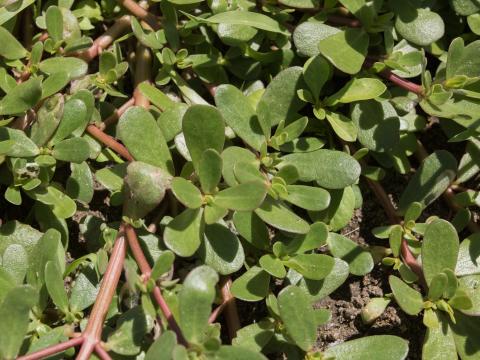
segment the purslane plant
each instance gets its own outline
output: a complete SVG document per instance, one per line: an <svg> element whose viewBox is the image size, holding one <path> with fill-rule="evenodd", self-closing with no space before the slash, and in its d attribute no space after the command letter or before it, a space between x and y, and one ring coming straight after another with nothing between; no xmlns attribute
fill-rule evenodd
<svg viewBox="0 0 480 360"><path fill-rule="evenodd" d="M366 323L374 323L393 299L408 315L422 314L427 329L421 358L478 359L480 355L475 339L480 329L478 295L478 179L480 168L478 105L480 4L473 0L430 1L286 0L275 2L177 0L59 1L0 0L0 189L3 194L0 226L0 359L80 358L213 359L282 357L316 359L406 359L409 353L408 341L389 334L367 336L324 347L317 342L318 327L332 321L330 310L313 306L339 288L351 276L366 276L375 266L393 267L389 280L391 294L371 300L361 315ZM373 230L375 236L390 240L386 247L359 245L343 231L363 202L363 180L370 186L393 225ZM388 171L408 176L416 163L417 167L394 208L380 183ZM424 143L433 152L429 155L419 139L436 127L451 144L466 145L454 152L445 150L448 144ZM452 210L451 222L434 215L420 222L422 211L443 198Z"/></svg>

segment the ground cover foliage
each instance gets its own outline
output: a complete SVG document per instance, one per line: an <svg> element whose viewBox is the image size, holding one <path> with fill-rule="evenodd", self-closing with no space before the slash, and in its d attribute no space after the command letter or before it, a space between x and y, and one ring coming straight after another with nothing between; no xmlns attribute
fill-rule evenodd
<svg viewBox="0 0 480 360"><path fill-rule="evenodd" d="M0 0L0 359L282 359L480 359L480 233L478 224L480 155L480 2L476 0L323 0L209 0L101 0ZM389 331L319 344L322 326L333 322L330 309L317 305L351 279L364 276L381 268L390 289L380 296L370 298L359 315L365 327L372 326L392 304L420 327L421 349L412 350L407 339ZM367 200L384 211L389 222L375 224L369 242L360 244L345 231ZM393 174L407 180L399 193L388 195L381 182Z"/></svg>

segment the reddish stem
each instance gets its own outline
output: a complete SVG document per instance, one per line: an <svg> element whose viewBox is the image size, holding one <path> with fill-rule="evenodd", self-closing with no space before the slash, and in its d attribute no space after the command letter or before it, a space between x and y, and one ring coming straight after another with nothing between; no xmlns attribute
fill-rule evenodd
<svg viewBox="0 0 480 360"><path fill-rule="evenodd" d="M156 17L138 4L132 0L117 0L119 4L120 4L136 17L144 21L155 31L160 30L160 25Z"/></svg>
<svg viewBox="0 0 480 360"><path fill-rule="evenodd" d="M126 226L126 235L130 249L138 265L145 281L146 281L150 278L151 268L140 246L136 232L128 223ZM184 345L187 345L187 343L168 305L162 295L159 287L155 286L152 292L153 296L160 308L168 323L170 328L176 333L178 341Z"/></svg>
<svg viewBox="0 0 480 360"><path fill-rule="evenodd" d="M88 360L98 344L100 344L103 325L105 318L107 314L118 283L123 270L123 266L126 254L126 243L124 235L124 228L122 224L119 230L110 258L106 271L103 278L102 283L83 335L84 341L76 359L79 360Z"/></svg>
<svg viewBox="0 0 480 360"><path fill-rule="evenodd" d="M133 161L134 159L125 147L114 139L114 138L110 136L105 133L100 129L94 125L89 125L87 128L87 132L95 138L110 148L129 161Z"/></svg>
<svg viewBox="0 0 480 360"><path fill-rule="evenodd" d="M358 28L362 26L361 22L357 19L350 18L342 16L332 15L328 15L327 18L327 23L330 23L335 25L346 26L354 28Z"/></svg>
<svg viewBox="0 0 480 360"><path fill-rule="evenodd" d="M423 88L422 86L402 78L392 73L390 69L385 69L379 73L382 77L397 85L398 86L403 88L420 96L424 95L423 94Z"/></svg>
<svg viewBox="0 0 480 360"><path fill-rule="evenodd" d="M115 124L123 113L130 107L135 105L135 99L132 97L127 101L119 108L114 110L114 112L100 124L98 126L99 129L103 131L105 129L109 126Z"/></svg>
<svg viewBox="0 0 480 360"><path fill-rule="evenodd" d="M135 88L134 93L135 105L147 108L150 106L150 101L143 94L139 89L139 84L143 82L149 82L151 77L151 67L152 59L151 54L149 49L144 46L140 43L137 43L136 55L135 78Z"/></svg>
<svg viewBox="0 0 480 360"><path fill-rule="evenodd" d="M385 69L378 73L379 75L387 80L404 89L414 93L422 97L424 94L423 86L417 84L400 77L392 73L391 69ZM364 63L364 67L371 68L374 64L374 60L370 57L369 59L368 56Z"/></svg>
<svg viewBox="0 0 480 360"><path fill-rule="evenodd" d="M391 202L387 194L384 189L380 183L367 178L367 183L372 191L379 201L381 205L384 209L391 224L401 224L401 220ZM401 247L401 251L403 259L405 263L418 277L420 282L424 285L425 283L423 272L421 267L414 256L411 252L405 239L402 237ZM347 146L349 147L351 152L354 153L355 149L353 145L349 144ZM366 165L364 161L360 159L360 163L363 167Z"/></svg>
<svg viewBox="0 0 480 360"><path fill-rule="evenodd" d="M442 195L445 201L448 205L453 211L457 212L462 208L456 204L455 199L454 189L455 185L451 185ZM429 155L422 143L417 139L417 151L415 152L416 156L421 164ZM473 232L473 233L480 232L480 227L477 223L472 220L470 220L467 226L468 226L469 230Z"/></svg>
<svg viewBox="0 0 480 360"><path fill-rule="evenodd" d="M112 360L112 358L110 356L100 343L97 343L94 348L95 352L100 359L103 360Z"/></svg>
<svg viewBox="0 0 480 360"><path fill-rule="evenodd" d="M235 338L237 332L241 327L241 326L235 299L230 290L231 289L232 281L230 277L224 277L220 283L222 299L223 301L226 321L230 339Z"/></svg>
<svg viewBox="0 0 480 360"><path fill-rule="evenodd" d="M33 353L22 356L17 357L17 360L38 360L46 358L50 356L64 351L69 349L69 348L77 346L83 343L84 339L83 337L77 337L61 343L50 346L46 348Z"/></svg>
<svg viewBox="0 0 480 360"><path fill-rule="evenodd" d="M97 56L105 49L112 44L113 41L127 31L130 26L130 16L127 15L120 18L103 34L96 39L93 43L88 50L78 53L77 56L83 59L88 62L92 60Z"/></svg>
<svg viewBox="0 0 480 360"><path fill-rule="evenodd" d="M135 259L144 278L144 281L148 281L150 277L151 273L151 268L143 252L139 243L138 238L134 229L132 226L127 224L125 228L128 244L131 251Z"/></svg>

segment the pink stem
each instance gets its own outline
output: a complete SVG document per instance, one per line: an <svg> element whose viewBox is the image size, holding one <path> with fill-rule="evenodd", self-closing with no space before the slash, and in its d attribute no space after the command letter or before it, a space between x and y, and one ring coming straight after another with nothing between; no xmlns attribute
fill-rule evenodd
<svg viewBox="0 0 480 360"><path fill-rule="evenodd" d="M83 337L77 337L61 343L50 346L46 348L33 353L22 356L17 357L17 360L39 360L64 351L72 347L78 346L83 343L84 339Z"/></svg>

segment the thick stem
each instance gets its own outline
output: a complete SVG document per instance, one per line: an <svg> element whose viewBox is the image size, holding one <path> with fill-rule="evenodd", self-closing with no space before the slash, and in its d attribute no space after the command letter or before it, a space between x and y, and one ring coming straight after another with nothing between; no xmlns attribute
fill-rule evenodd
<svg viewBox="0 0 480 360"><path fill-rule="evenodd" d="M237 332L241 327L240 321L236 304L235 298L232 294L230 290L232 284L232 280L228 277L222 279L221 288L221 293L223 301L225 304L225 317L229 334L230 339L235 338Z"/></svg>
<svg viewBox="0 0 480 360"><path fill-rule="evenodd" d="M103 131L105 129L109 126L115 124L123 113L130 107L135 105L135 99L132 97L127 101L119 108L114 110L114 112L100 124L98 126L99 129Z"/></svg>
<svg viewBox="0 0 480 360"><path fill-rule="evenodd" d="M135 230L131 225L127 224L125 228L128 244L131 251L144 278L144 281L148 281L150 277L151 273L151 268L147 260L139 243Z"/></svg>
<svg viewBox="0 0 480 360"><path fill-rule="evenodd" d="M361 22L357 19L347 17L343 16L333 15L328 15L327 18L327 23L329 23L333 25L348 26L346 27L358 28L362 26Z"/></svg>
<svg viewBox="0 0 480 360"><path fill-rule="evenodd" d="M394 74L388 69L387 69L380 72L380 76L381 76L400 87L401 87L420 96L424 95L423 94L423 88L422 86L409 81L398 76Z"/></svg>
<svg viewBox="0 0 480 360"><path fill-rule="evenodd" d="M401 224L401 220L391 202L387 194L384 189L380 183L367 178L367 183L370 188L379 201L381 205L384 209L391 224ZM402 237L401 248L402 258L407 266L419 277L419 280L424 286L425 282L423 272L421 267L414 256L411 252L405 239ZM355 151L354 146L350 144L347 144L353 154ZM365 162L362 160L359 160L360 164L365 167Z"/></svg>
<svg viewBox="0 0 480 360"><path fill-rule="evenodd" d="M132 253L141 271L145 281L146 281L150 278L151 268L140 246L135 230L128 223L126 226L126 233L129 246ZM154 298L168 322L170 328L176 333L178 342L187 345L187 343L168 305L162 295L159 287L155 286L152 292Z"/></svg>
<svg viewBox="0 0 480 360"><path fill-rule="evenodd" d="M414 93L420 96L424 96L424 91L422 86L402 78L392 73L391 69L385 69L378 73L382 77L400 87L404 89ZM371 68L374 64L374 59L366 57L368 58L365 61L363 66L366 68Z"/></svg>
<svg viewBox="0 0 480 360"><path fill-rule="evenodd" d="M112 360L112 358L110 356L100 343L97 343L94 348L95 352L100 359L103 360Z"/></svg>
<svg viewBox="0 0 480 360"><path fill-rule="evenodd" d="M104 133L104 132L94 125L89 125L87 128L87 132L95 138L110 148L129 161L133 161L134 159L125 147L114 139L114 138Z"/></svg>
<svg viewBox="0 0 480 360"><path fill-rule="evenodd" d="M455 194L451 185L442 195L443 198L448 205L453 211L457 212L462 208L455 203ZM414 153L421 164L429 155L427 151L421 142L417 139L417 151ZM480 227L477 223L472 220L470 220L467 226L468 226L469 230L473 232L473 233L480 232Z"/></svg>
<svg viewBox="0 0 480 360"><path fill-rule="evenodd" d="M112 44L112 42L123 34L129 29L131 21L129 16L127 15L120 18L103 34L97 38L89 49L78 54L78 56L86 61L91 61L97 56L105 49Z"/></svg>
<svg viewBox="0 0 480 360"><path fill-rule="evenodd" d="M146 81L150 81L151 75L151 68L152 58L150 50L143 45L139 42L137 43L136 54L135 79L135 88L134 93L135 105L147 108L151 105L147 97L145 97L138 87L139 84Z"/></svg>
<svg viewBox="0 0 480 360"><path fill-rule="evenodd" d="M145 9L139 5L139 4L132 0L117 0L119 4L120 4L136 17L144 21L155 31L160 30L160 24L156 17Z"/></svg>
<svg viewBox="0 0 480 360"><path fill-rule="evenodd" d="M109 309L113 297L116 291L117 285L123 270L123 266L126 254L126 243L124 235L124 228L121 226L111 254L108 266L103 278L101 286L87 324L83 337L84 341L76 359L79 360L88 360L95 349L96 345L101 341L101 337L104 321Z"/></svg>
<svg viewBox="0 0 480 360"><path fill-rule="evenodd" d="M77 337L61 343L50 346L46 348L33 353L22 356L17 357L17 360L39 360L44 359L50 356L64 351L69 349L69 348L77 346L83 343L84 339L83 337Z"/></svg>

